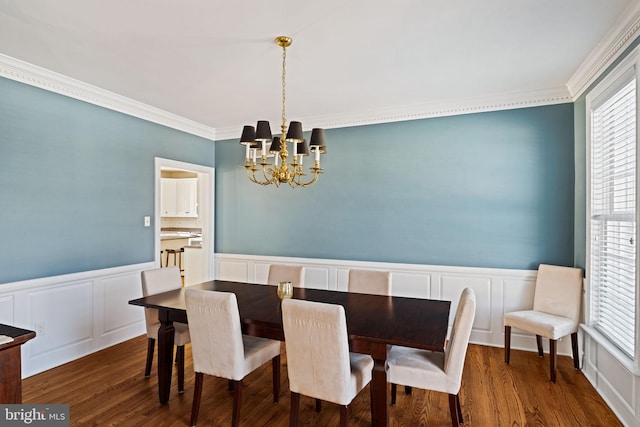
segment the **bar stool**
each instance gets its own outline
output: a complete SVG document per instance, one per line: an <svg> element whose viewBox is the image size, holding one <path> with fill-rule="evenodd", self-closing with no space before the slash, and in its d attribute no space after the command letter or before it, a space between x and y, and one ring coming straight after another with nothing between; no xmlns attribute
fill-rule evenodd
<svg viewBox="0 0 640 427"><path fill-rule="evenodd" d="M169 267L169 259L170 255L173 255L173 264L171 265L177 265L176 257L177 249L167 249L165 250L166 254L166 258L165 267Z"/></svg>
<svg viewBox="0 0 640 427"><path fill-rule="evenodd" d="M173 264L171 265L178 265L181 273L185 270L182 269L182 253L184 253L184 247L182 247L178 249L166 249L167 256L166 259L166 263L165 267L169 267L169 256L173 254Z"/></svg>

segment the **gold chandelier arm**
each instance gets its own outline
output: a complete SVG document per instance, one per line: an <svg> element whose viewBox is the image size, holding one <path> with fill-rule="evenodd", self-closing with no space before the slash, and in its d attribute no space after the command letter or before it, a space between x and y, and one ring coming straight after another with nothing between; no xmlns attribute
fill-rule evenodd
<svg viewBox="0 0 640 427"><path fill-rule="evenodd" d="M319 177L319 174L323 173L323 169L315 167L311 167L309 170L313 173L312 179L307 182L302 182L302 176L307 175L302 172L301 168L296 174L294 179L289 183L292 188L301 187L307 187L312 185L316 183Z"/></svg>
<svg viewBox="0 0 640 427"><path fill-rule="evenodd" d="M273 177L272 169L269 169L270 175L272 175L270 179L267 175L267 166L271 166L266 162L266 158L263 158L263 160L261 164L262 168L262 176L264 179L265 185L271 184L273 181ZM254 169L254 176L255 178L255 173L256 171Z"/></svg>
<svg viewBox="0 0 640 427"><path fill-rule="evenodd" d="M259 180L256 176L256 172L258 169L255 165L251 166L249 165L245 165L245 168L246 174L248 178L251 182L265 186L270 184L273 183L268 180L264 181Z"/></svg>

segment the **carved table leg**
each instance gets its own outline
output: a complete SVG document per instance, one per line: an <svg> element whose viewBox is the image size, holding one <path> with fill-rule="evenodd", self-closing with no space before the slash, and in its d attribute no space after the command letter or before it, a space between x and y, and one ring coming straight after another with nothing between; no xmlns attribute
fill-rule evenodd
<svg viewBox="0 0 640 427"><path fill-rule="evenodd" d="M165 312L160 311L159 316L161 324L158 331L158 375L159 399L161 404L165 404L169 401L170 394L172 373L173 357L174 337L175 329L172 321L166 319Z"/></svg>

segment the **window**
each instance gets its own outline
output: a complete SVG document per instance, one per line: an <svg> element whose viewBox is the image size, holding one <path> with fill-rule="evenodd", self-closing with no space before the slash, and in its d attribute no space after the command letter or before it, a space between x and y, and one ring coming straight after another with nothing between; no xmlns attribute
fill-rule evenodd
<svg viewBox="0 0 640 427"><path fill-rule="evenodd" d="M590 313L592 326L633 359L635 354L636 280L636 85L635 67L631 68L613 80L598 87L600 93L587 99L587 110L590 114L589 181L588 223L589 231L589 246L588 275L590 282Z"/></svg>

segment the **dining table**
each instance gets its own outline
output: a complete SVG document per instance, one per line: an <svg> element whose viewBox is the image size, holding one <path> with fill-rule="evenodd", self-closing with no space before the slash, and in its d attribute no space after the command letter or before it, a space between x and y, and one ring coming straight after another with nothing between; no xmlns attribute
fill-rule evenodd
<svg viewBox="0 0 640 427"><path fill-rule="evenodd" d="M385 368L388 346L396 345L443 352L447 333L451 301L394 296L390 296L296 287L291 298L341 305L345 311L350 351L371 355L374 361L371 384L372 426L389 426L387 379ZM157 309L160 326L158 332L158 379L159 399L162 404L169 402L172 373L174 337L174 322L188 323L185 299L185 290L191 288L234 293L237 300L243 334L284 341L281 306L276 286L219 280L212 281L131 300L128 304Z"/></svg>

